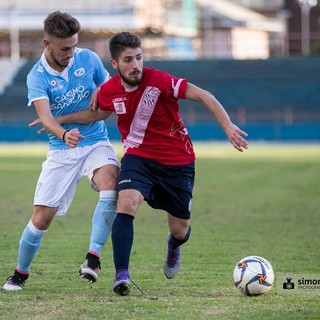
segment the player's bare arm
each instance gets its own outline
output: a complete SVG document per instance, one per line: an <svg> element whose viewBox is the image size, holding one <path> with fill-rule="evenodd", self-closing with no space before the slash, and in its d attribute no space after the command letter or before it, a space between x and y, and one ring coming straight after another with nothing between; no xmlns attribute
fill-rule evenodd
<svg viewBox="0 0 320 320"><path fill-rule="evenodd" d="M73 123L84 124L106 119L113 113L110 111L103 111L100 109L94 110L90 109L86 109L81 111L67 114L59 116L53 117L58 124L64 124ZM29 124L29 127L34 127L40 124L43 124L42 120L39 118ZM40 129L38 132L39 134L43 133L46 130L44 125L44 128Z"/></svg>
<svg viewBox="0 0 320 320"><path fill-rule="evenodd" d="M238 151L242 152L243 150L248 148L248 142L241 136L247 136L247 133L243 131L234 124L232 122L228 114L224 108L219 102L211 93L196 86L190 83L187 83L186 98L192 100L200 102L203 105L211 112L225 132L227 137L230 142Z"/></svg>
<svg viewBox="0 0 320 320"><path fill-rule="evenodd" d="M78 129L73 129L69 131L66 131L53 116L48 102L46 99L41 99L33 102L36 109L37 113L39 117L39 123L43 123L44 129L57 137L65 141L69 147L74 148L83 137L80 134Z"/></svg>
<svg viewBox="0 0 320 320"><path fill-rule="evenodd" d="M86 109L81 111L63 115L57 117L57 121L61 124L72 123L84 124L98 121L102 120L106 120L111 114L113 112L109 111L104 111L98 108L97 110Z"/></svg>

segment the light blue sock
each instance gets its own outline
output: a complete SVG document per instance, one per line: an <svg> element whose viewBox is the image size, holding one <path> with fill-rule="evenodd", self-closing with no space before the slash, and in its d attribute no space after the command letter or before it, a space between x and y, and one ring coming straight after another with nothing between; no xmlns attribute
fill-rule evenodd
<svg viewBox="0 0 320 320"><path fill-rule="evenodd" d="M90 242L89 252L99 257L101 253L103 246L106 242L110 233L115 216L116 207L117 201L117 192L112 190L106 191L101 191L99 195L100 198L95 209L92 220L92 229L91 233Z"/></svg>
<svg viewBox="0 0 320 320"><path fill-rule="evenodd" d="M42 238L45 234L47 230L38 230L33 224L30 219L23 232L20 240L20 244L18 254L18 261L17 270L23 273L28 273L30 269L30 266L34 258L40 247Z"/></svg>

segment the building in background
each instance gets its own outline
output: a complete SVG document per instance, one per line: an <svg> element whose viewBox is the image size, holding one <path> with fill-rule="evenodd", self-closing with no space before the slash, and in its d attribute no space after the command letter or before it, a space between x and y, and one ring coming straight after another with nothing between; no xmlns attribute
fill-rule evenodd
<svg viewBox="0 0 320 320"><path fill-rule="evenodd" d="M285 55L293 56L302 55L316 55L320 53L320 1L316 0L228 0L234 2L270 17L283 17L287 22L286 29L286 39L284 40L287 45L285 49ZM273 46L271 43L271 52Z"/></svg>
<svg viewBox="0 0 320 320"><path fill-rule="evenodd" d="M99 0L77 0L70 2L62 0L48 0L44 2L39 0L1 0L0 5L0 56L25 57L29 58L38 56L43 49L41 41L43 21L47 14L55 10L59 10L69 12L80 20L83 28L80 39L81 45L94 49L102 58L108 58L108 45L107 40L116 32L126 30L138 33L144 40L145 58L150 59L185 59L218 58L233 58L238 59L267 58L275 55L280 56L285 54L285 45L286 21L282 16L268 16L253 10L241 3L235 1L217 0L111 0L107 1Z"/></svg>
<svg viewBox="0 0 320 320"><path fill-rule="evenodd" d="M202 46L203 50L202 55L205 59L214 57L221 58L248 59L263 59L268 58L272 55L280 56L284 54L286 27L286 22L284 18L264 15L247 7L232 1L218 0L213 1L207 0L200 0L198 1L201 12L200 26L203 36Z"/></svg>
<svg viewBox="0 0 320 320"><path fill-rule="evenodd" d="M80 38L80 45L91 48L97 52L102 58L108 58L108 39L116 32L125 30L137 33L143 38L144 50L146 59L203 59L220 58L243 59L266 59L266 58L301 54L303 50L302 35L302 12L300 2L317 3L314 7L310 8L310 54L318 53L320 45L320 9L317 0L107 0L76 0L68 2L63 0L0 0L0 57L11 57L17 59L21 57L32 58L39 56L43 49L41 41L43 22L48 13L57 10L68 12L78 18L83 26Z"/></svg>

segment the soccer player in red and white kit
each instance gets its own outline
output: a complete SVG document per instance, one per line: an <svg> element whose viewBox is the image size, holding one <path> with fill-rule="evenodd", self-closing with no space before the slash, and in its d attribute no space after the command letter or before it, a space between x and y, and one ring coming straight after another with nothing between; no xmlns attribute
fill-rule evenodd
<svg viewBox="0 0 320 320"><path fill-rule="evenodd" d="M118 179L118 197L117 214L112 227L112 238L114 261L116 272L113 290L120 295L127 295L130 291L130 284L129 263L134 233L133 222L140 204L145 200L153 208L160 209L166 211L169 229L167 240L167 256L163 268L166 278L171 279L178 273L181 261L181 245L188 240L191 232L190 223L190 218L194 180L194 168L195 156L193 146L187 129L179 114L178 99L187 99L198 101L208 109L216 119L224 131L228 139L237 150L242 151L248 147L248 143L243 137L246 133L233 124L224 108L211 93L187 82L187 80L170 75L162 71L143 67L143 56L140 39L135 35L128 32L121 32L112 37L109 43L112 66L120 73L101 86L97 99L99 108L95 110L86 110L58 119L59 122L76 122L81 123L105 119L113 112L118 116L118 127L121 134L124 148L124 155L121 162L121 168Z"/></svg>

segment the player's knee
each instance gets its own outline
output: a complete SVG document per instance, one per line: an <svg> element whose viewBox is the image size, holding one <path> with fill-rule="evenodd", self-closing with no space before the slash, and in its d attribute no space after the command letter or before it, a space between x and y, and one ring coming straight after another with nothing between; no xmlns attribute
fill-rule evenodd
<svg viewBox="0 0 320 320"><path fill-rule="evenodd" d="M57 211L57 208L52 208L41 206L35 206L35 209L33 214L31 220L34 226L39 230L47 230L49 227Z"/></svg>
<svg viewBox="0 0 320 320"><path fill-rule="evenodd" d="M177 228L174 229L176 230L172 230L170 229L171 234L177 239L182 240L185 242L188 241L189 238L191 233L191 226L188 224L183 223Z"/></svg>
<svg viewBox="0 0 320 320"><path fill-rule="evenodd" d="M105 166L100 168L94 171L93 177L92 180L93 182L96 186L99 191L104 190L116 190L118 173L118 167L113 165L107 165Z"/></svg>
<svg viewBox="0 0 320 320"><path fill-rule="evenodd" d="M39 230L48 230L52 219L46 219L46 217L38 217L40 216L35 217L33 216L31 220L34 226Z"/></svg>
<svg viewBox="0 0 320 320"><path fill-rule="evenodd" d="M138 208L139 204L140 203L137 203L132 199L129 197L121 197L123 198L119 198L118 205L118 212L126 213L134 216Z"/></svg>

